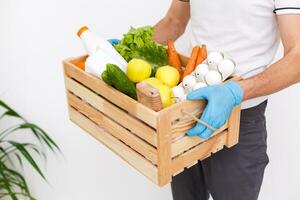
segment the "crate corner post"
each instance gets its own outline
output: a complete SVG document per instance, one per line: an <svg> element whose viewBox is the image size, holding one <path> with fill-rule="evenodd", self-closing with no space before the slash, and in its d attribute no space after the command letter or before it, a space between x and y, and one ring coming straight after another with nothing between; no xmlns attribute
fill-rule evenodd
<svg viewBox="0 0 300 200"><path fill-rule="evenodd" d="M158 146L157 144L158 152L158 184L161 188L162 187L171 182L172 177L171 170L171 163L172 159L171 154L171 143L172 139L171 126L171 119L168 112L162 112L158 115L157 120L157 140Z"/></svg>
<svg viewBox="0 0 300 200"><path fill-rule="evenodd" d="M241 110L241 105L237 105L232 111L230 117L228 121L228 129L226 145L229 149L230 148L237 144L239 139L240 120Z"/></svg>

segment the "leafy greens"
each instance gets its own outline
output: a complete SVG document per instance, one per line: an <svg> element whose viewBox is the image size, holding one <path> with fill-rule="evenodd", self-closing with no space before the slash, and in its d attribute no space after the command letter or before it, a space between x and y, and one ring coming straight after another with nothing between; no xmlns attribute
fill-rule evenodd
<svg viewBox="0 0 300 200"><path fill-rule="evenodd" d="M128 63L131 59L136 58L142 59L148 62L152 67L152 73L156 72L157 68L168 64L167 50L161 45L152 40L152 36L154 35L154 31L153 27L149 26L138 28L133 28L132 26L128 33L124 34L122 40L118 44L114 46L115 48Z"/></svg>

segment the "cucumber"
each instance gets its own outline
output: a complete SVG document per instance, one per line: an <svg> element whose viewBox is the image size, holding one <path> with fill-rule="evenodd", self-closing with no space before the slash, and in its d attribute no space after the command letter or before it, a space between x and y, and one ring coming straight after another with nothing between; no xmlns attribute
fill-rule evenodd
<svg viewBox="0 0 300 200"><path fill-rule="evenodd" d="M104 82L108 83L107 84L112 86L121 92L127 95L136 100L137 99L136 88L134 83L130 81L124 72L117 66L113 64L107 64L106 66L106 70L103 72L101 76Z"/></svg>

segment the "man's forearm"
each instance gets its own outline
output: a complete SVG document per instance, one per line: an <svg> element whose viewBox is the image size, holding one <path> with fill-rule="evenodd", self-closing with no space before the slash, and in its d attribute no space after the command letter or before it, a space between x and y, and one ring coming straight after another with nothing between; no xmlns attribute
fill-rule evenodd
<svg viewBox="0 0 300 200"><path fill-rule="evenodd" d="M179 21L176 20L169 17L165 17L154 26L155 31L155 35L153 37L154 41L155 41L161 44L166 44L168 39L170 39L174 41L182 35L185 29L185 27L182 27L182 26Z"/></svg>
<svg viewBox="0 0 300 200"><path fill-rule="evenodd" d="M245 100L261 96L269 95L273 93L277 92L287 87L296 83L300 82L300 47L296 47L298 48L294 48L289 52L280 60L271 66L263 72L251 78L240 81L239 82L244 91L244 100Z"/></svg>
<svg viewBox="0 0 300 200"><path fill-rule="evenodd" d="M190 5L188 2L184 2L179 0L173 0L171 5L165 17L157 23L154 27L155 31L155 35L153 37L154 41L155 41L161 44L166 44L168 39L174 40L174 41L181 36L184 32L190 17Z"/></svg>

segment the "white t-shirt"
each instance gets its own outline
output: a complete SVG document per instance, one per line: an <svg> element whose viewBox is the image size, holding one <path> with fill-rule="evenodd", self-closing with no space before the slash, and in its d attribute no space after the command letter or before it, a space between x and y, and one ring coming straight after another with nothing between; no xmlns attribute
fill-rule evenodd
<svg viewBox="0 0 300 200"><path fill-rule="evenodd" d="M237 74L245 78L253 76L265 70L271 63L277 51L280 42L276 19L276 15L285 14L300 14L300 0L252 0L248 1L238 0L190 0L191 14L191 45L194 46L199 43L207 45L209 51L215 50L223 52L231 56L237 63ZM254 98L243 103L243 108L249 108L257 105L267 99L267 97Z"/></svg>

